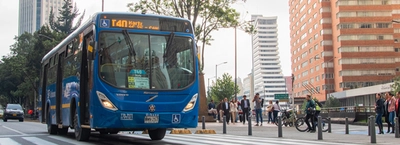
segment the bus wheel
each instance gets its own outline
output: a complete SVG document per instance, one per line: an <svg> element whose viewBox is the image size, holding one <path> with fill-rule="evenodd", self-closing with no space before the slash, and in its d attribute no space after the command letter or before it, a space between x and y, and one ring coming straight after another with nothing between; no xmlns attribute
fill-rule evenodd
<svg viewBox="0 0 400 145"><path fill-rule="evenodd" d="M76 108L75 113L74 120L75 136L76 140L81 141L85 141L89 139L91 130L87 128L81 128L78 120L79 116Z"/></svg>
<svg viewBox="0 0 400 145"><path fill-rule="evenodd" d="M163 139L166 133L166 129L165 128L163 129L158 129L152 130L148 130L150 138L153 140L159 140Z"/></svg>
<svg viewBox="0 0 400 145"><path fill-rule="evenodd" d="M48 112L46 117L46 121L48 133L53 135L57 134L57 126L56 125L52 125L51 122L51 117L50 112Z"/></svg>

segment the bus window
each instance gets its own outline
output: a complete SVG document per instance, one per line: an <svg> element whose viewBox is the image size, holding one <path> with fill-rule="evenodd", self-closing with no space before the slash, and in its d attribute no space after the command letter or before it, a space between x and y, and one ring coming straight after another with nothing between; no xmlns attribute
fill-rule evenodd
<svg viewBox="0 0 400 145"><path fill-rule="evenodd" d="M171 40L170 48L167 48L167 43L169 39L170 35L156 35L130 34L126 36L121 33L101 32L99 41L100 47L100 77L108 83L117 87L137 89L178 89L183 88L191 84L194 80L194 62L193 43L191 38L187 37L182 37L174 36ZM133 48L130 47L126 41L131 41L133 45Z"/></svg>

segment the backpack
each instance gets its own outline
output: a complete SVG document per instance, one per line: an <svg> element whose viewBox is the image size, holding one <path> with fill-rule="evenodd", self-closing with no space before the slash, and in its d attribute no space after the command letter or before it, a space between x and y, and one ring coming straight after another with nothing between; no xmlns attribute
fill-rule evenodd
<svg viewBox="0 0 400 145"><path fill-rule="evenodd" d="M261 102L261 107L263 107L264 101L264 99L262 99Z"/></svg>

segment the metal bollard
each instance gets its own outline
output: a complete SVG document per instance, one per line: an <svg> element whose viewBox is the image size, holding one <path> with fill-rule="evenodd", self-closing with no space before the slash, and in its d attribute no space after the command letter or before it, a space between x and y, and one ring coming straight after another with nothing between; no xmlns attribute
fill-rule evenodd
<svg viewBox="0 0 400 145"><path fill-rule="evenodd" d="M370 124L371 120L371 116L370 117L369 116L367 121L368 129L368 136L370 136L371 132L370 134L371 128Z"/></svg>
<svg viewBox="0 0 400 145"><path fill-rule="evenodd" d="M399 131L399 118L397 117L395 117L395 138L400 138Z"/></svg>
<svg viewBox="0 0 400 145"><path fill-rule="evenodd" d="M346 117L345 120L345 134L349 134L349 130L348 121L348 117Z"/></svg>
<svg viewBox="0 0 400 145"><path fill-rule="evenodd" d="M223 134L226 134L226 116L224 114L223 119Z"/></svg>
<svg viewBox="0 0 400 145"><path fill-rule="evenodd" d="M322 130L321 121L322 117L320 116L318 116L318 123L317 121L318 129L318 140L323 140Z"/></svg>
<svg viewBox="0 0 400 145"><path fill-rule="evenodd" d="M248 119L248 135L251 136L252 134L252 128L251 124L252 120L251 122L251 116L249 116ZM245 117L244 116L244 118L245 118Z"/></svg>
<svg viewBox="0 0 400 145"><path fill-rule="evenodd" d="M205 116L202 116L202 128L204 131L205 127Z"/></svg>
<svg viewBox="0 0 400 145"><path fill-rule="evenodd" d="M376 135L375 126L375 122L372 120L375 120L375 118L376 117L372 116L370 118L370 124L369 124L371 131L370 129L371 143L376 143Z"/></svg>
<svg viewBox="0 0 400 145"><path fill-rule="evenodd" d="M282 122L280 115L278 118L278 137L282 137L282 123L281 120Z"/></svg>
<svg viewBox="0 0 400 145"><path fill-rule="evenodd" d="M328 133L331 133L331 119L332 118L328 117Z"/></svg>

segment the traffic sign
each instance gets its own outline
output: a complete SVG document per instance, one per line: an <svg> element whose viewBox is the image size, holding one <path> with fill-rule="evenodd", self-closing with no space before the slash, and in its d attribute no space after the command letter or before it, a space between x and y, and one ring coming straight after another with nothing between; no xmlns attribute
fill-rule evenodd
<svg viewBox="0 0 400 145"><path fill-rule="evenodd" d="M288 100L289 99L289 95L287 94L274 94L274 99L277 100Z"/></svg>

